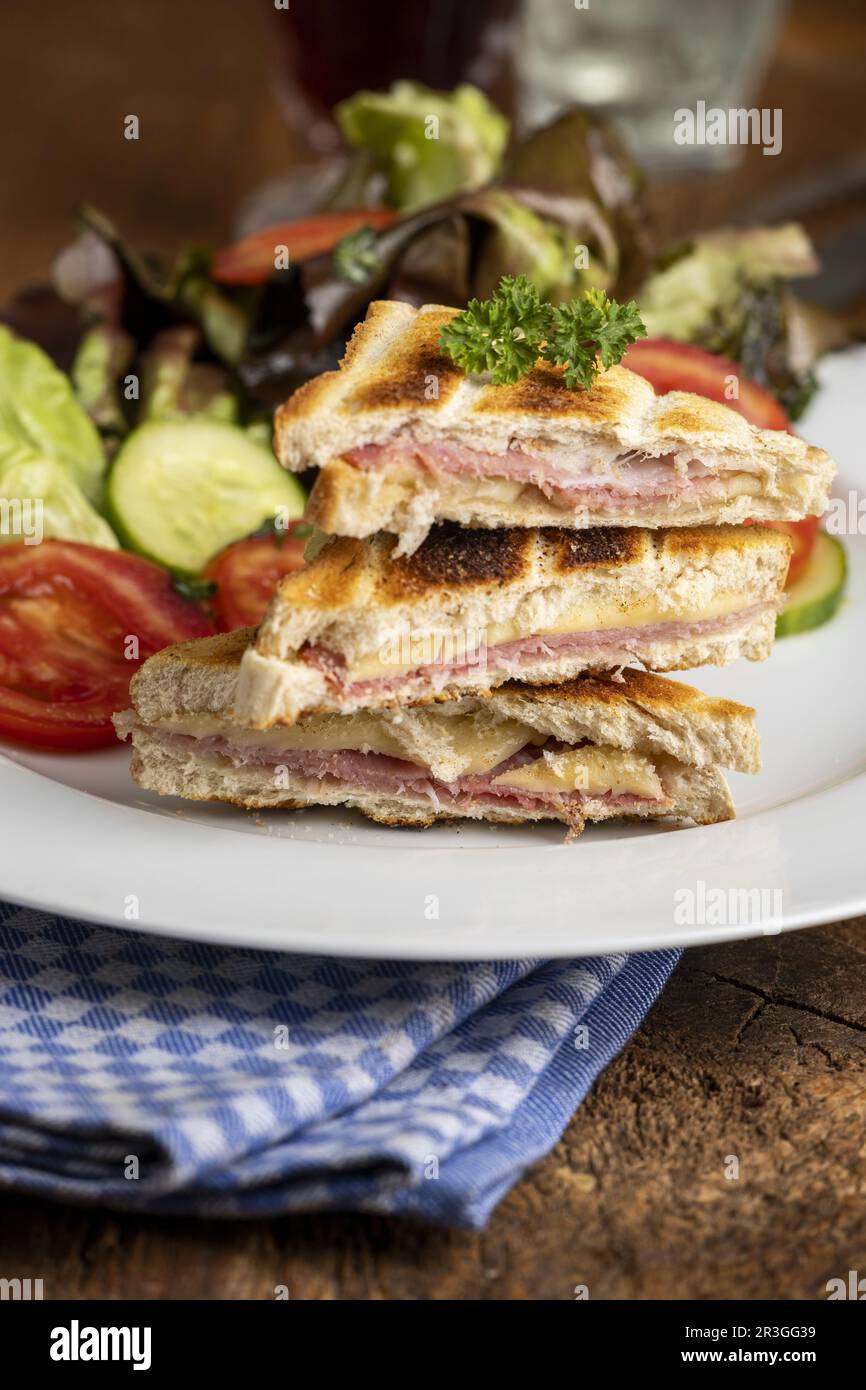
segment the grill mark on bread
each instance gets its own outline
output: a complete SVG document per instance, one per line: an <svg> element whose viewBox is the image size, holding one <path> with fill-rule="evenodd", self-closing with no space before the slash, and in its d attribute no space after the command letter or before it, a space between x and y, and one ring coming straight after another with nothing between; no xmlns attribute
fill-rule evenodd
<svg viewBox="0 0 866 1390"><path fill-rule="evenodd" d="M605 527L573 532L562 528L546 528L543 533L554 549L555 555L554 565L557 573L565 574L579 569L603 565L620 566L636 562L645 551L647 543L647 532L637 528Z"/></svg>
<svg viewBox="0 0 866 1390"><path fill-rule="evenodd" d="M596 570L638 574L646 566L658 569L665 564L694 566L698 570L728 562L738 553L761 552L761 562L767 573L784 570L792 545L785 534L760 526L686 527L652 531L636 527L596 527L582 532L557 527L535 528L471 529L446 521L434 527L413 555L394 558L395 538L380 533L364 540L334 536L305 568L285 576L279 584L257 643L259 651L268 652L272 623L282 621L281 614L330 610L342 616L355 607L391 608L427 597L457 598L460 591L506 589L523 585L537 590L551 579L581 581L581 573Z"/></svg>
<svg viewBox="0 0 866 1390"><path fill-rule="evenodd" d="M470 530L449 522L434 527L420 547L411 555L394 560L387 584L389 594L413 594L439 588L472 587L485 584L494 585L510 584L529 573L534 537L533 531L519 528L504 530Z"/></svg>
<svg viewBox="0 0 866 1390"><path fill-rule="evenodd" d="M350 538L334 537L320 554L326 555L327 560L317 564L315 560L299 570L288 573L278 583L276 593L282 601L294 608L338 608L348 605L362 577L365 557L375 545L375 537L362 541Z"/></svg>
<svg viewBox="0 0 866 1390"><path fill-rule="evenodd" d="M420 347L399 363L391 373L360 387L347 400L349 408L361 410L374 407L395 408L411 405L435 410L457 390L463 374L449 358L436 351L432 344ZM435 378L437 387L436 395L429 394L430 377Z"/></svg>
<svg viewBox="0 0 866 1390"><path fill-rule="evenodd" d="M510 386L488 387L473 407L473 414L499 414L503 412L527 412L553 418L566 416L593 424L603 424L638 411L653 395L652 387L641 378L623 368L615 366L600 374L589 391L569 388L564 383L564 368L541 362L516 383Z"/></svg>
<svg viewBox="0 0 866 1390"><path fill-rule="evenodd" d="M396 345L387 351L383 359L359 381L358 387L346 397L346 407L352 412L375 408L396 409L402 406L422 407L434 412L457 391L463 378L462 370L439 348L439 330L459 311L435 307L418 312L406 328ZM437 388L434 396L428 390L430 376L436 378Z"/></svg>

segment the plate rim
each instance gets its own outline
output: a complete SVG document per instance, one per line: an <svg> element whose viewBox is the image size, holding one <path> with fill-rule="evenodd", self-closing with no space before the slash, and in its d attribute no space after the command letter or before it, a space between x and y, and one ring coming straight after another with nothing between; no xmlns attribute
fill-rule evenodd
<svg viewBox="0 0 866 1390"><path fill-rule="evenodd" d="M363 882L351 882L353 911L367 923L321 933L323 917L350 909L346 894L327 900L313 891L317 870L347 845L250 834L236 837L240 856L207 854L219 827L157 814L63 784L0 753L0 841L9 852L0 889L2 899L47 913L172 938L260 950L366 959L480 961L528 957L560 958L704 944L775 934L866 913L866 878L851 873L857 823L866 813L866 771L853 772L842 780L739 821L595 843L583 861L580 845L511 846L504 861L498 845L473 847L471 874L460 848L412 846L395 855L387 845L352 846L365 855ZM671 909L672 895L688 882L707 879L707 865L715 865L714 886L737 888L759 875L768 842L775 842L776 876L783 878L784 910L772 924L675 926ZM606 890L587 906L597 917L589 932L570 939L562 920L527 925L535 886L527 879L522 898L518 889L524 869L534 881L544 869L547 892L585 891L591 880L605 880L625 854L639 879L643 870L643 930L631 929ZM440 918L404 935L406 901L421 909L424 893L406 899L416 870L444 864L448 886L460 877L460 914L443 925ZM129 867L144 846L155 861L151 868L173 879L137 917L125 918L120 904L140 881ZM63 828L66 838L60 873L54 865L41 888L34 884L33 835ZM496 874L511 895L492 908L484 866L496 855ZM815 873L803 874L802 835L827 887L815 894ZM284 862L300 856L314 871L298 878ZM177 898L175 887L184 877L195 886ZM73 815L83 794L92 815ZM264 912L270 915L242 926L244 915ZM99 858L107 850L113 855L107 874ZM206 858L208 875L204 882L195 875ZM488 933L494 916L497 938L492 945ZM757 843L752 854L742 852L750 838ZM283 860L269 880L275 854ZM292 910L280 916L279 898ZM140 835L143 816L151 834ZM382 875L393 880L383 894Z"/></svg>

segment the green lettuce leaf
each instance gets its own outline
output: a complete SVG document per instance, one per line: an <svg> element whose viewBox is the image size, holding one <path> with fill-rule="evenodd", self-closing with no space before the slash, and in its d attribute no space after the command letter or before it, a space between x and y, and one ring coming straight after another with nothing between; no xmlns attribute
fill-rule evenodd
<svg viewBox="0 0 866 1390"><path fill-rule="evenodd" d="M786 280L815 273L819 265L807 233L796 223L774 227L723 229L696 235L690 242L664 256L638 293L639 307L650 336L689 342L737 361L751 379L774 393L792 421L798 418L818 387L812 369L820 348L811 345L798 320L798 304L786 286Z"/></svg>
<svg viewBox="0 0 866 1390"><path fill-rule="evenodd" d="M693 341L715 317L723 318L736 311L744 285L766 285L782 279L810 275L818 266L810 241L800 225L788 224L778 227L723 230L696 235L676 256L663 258L661 265L645 282L638 295L639 305L650 336Z"/></svg>
<svg viewBox="0 0 866 1390"><path fill-rule="evenodd" d="M86 332L80 343L71 368L71 376L78 400L99 429L109 436L126 433L127 423L121 403L118 378L132 362L136 347L129 334L105 324L96 324Z"/></svg>
<svg viewBox="0 0 866 1390"><path fill-rule="evenodd" d="M368 153L387 181L386 202L404 211L412 211L464 190L479 187L495 176L508 138L509 122L478 89L465 83L449 93L435 91L412 81L397 81L388 92L362 91L335 107L335 117L348 145Z"/></svg>
<svg viewBox="0 0 866 1390"><path fill-rule="evenodd" d="M55 459L22 453L15 456L0 457L0 498L6 502L6 526L0 528L0 543L16 543L25 539L25 535L14 530L8 519L16 509L32 520L37 514L33 505L37 503L41 514L39 532L34 536L31 529L29 536L36 541L50 537L80 542L109 549L118 549L118 542L111 528L90 503L63 464Z"/></svg>
<svg viewBox="0 0 866 1390"><path fill-rule="evenodd" d="M90 501L98 503L101 496L105 463L104 451L98 431L77 399L71 382L36 345L17 338L7 329L0 325L0 464L30 458L53 460L61 465Z"/></svg>
<svg viewBox="0 0 866 1390"><path fill-rule="evenodd" d="M193 360L200 345L201 331L193 325L181 325L161 330L152 340L147 350L141 357L141 402L136 423L198 415L237 424L239 414L237 397L231 386L227 370L215 362Z"/></svg>

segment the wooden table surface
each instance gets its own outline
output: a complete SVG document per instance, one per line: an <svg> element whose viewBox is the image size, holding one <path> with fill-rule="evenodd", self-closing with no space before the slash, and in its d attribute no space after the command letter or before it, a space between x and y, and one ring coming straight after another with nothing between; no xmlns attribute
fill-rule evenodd
<svg viewBox="0 0 866 1390"><path fill-rule="evenodd" d="M482 1234L441 1233L381 1218L322 1217L230 1224L144 1218L62 1207L13 1195L0 1196L0 1275L43 1278L46 1298L271 1298L278 1283L305 1299L570 1299L580 1284L595 1298L821 1298L828 1279L866 1266L866 919L788 935L689 951L645 1025L601 1078L556 1148L506 1197ZM0 53L0 185L5 219L0 294L39 276L68 233L73 206L85 200L103 208L142 246L169 252L184 240L224 241L239 199L291 163L291 146L267 87L257 7L228 0L153 0L147 6L94 1L52 8L49 26L42 7L19 5L4 17L5 41ZM866 13L859 0L794 3L758 104L784 109L784 148L773 160L752 149L733 172L653 189L653 210L666 237L750 214L802 217L831 262L848 270L858 313L866 294L856 275L866 262L866 128L862 100ZM122 140L123 117L140 115L141 141Z"/></svg>
<svg viewBox="0 0 866 1390"><path fill-rule="evenodd" d="M45 1298L271 1298L278 1283L299 1299L571 1299L576 1285L587 1285L591 1298L818 1298L829 1279L866 1266L866 920L841 926L688 952L656 1008L574 1117L559 1145L510 1192L481 1234L444 1233L383 1218L324 1216L238 1224L157 1219L54 1207L13 1195L0 1201L1 1272L44 1279ZM732 1156L739 1160L739 1179L726 1178Z"/></svg>

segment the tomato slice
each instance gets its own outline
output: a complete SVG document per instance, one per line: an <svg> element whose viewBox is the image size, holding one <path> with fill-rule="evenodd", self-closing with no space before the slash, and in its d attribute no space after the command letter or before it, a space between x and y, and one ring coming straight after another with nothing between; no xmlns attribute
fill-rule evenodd
<svg viewBox="0 0 866 1390"><path fill-rule="evenodd" d="M706 351L696 346L665 339L642 339L629 347L622 364L651 382L658 395L674 390L689 391L723 403L742 415L754 425L765 429L790 430L790 425L784 410L772 394L746 377L737 363L730 359ZM738 391L737 398L728 398L731 377L736 379Z"/></svg>
<svg viewBox="0 0 866 1390"><path fill-rule="evenodd" d="M299 522L283 536L273 535L255 536L230 545L211 560L203 574L218 586L211 603L222 631L260 624L278 582L282 576L302 567L307 528ZM294 530L301 530L301 536L295 536Z"/></svg>
<svg viewBox="0 0 866 1390"><path fill-rule="evenodd" d="M781 521L761 521L761 525L770 527L790 536L794 546L789 566L785 587L790 588L806 569L814 548L820 525L820 518L809 516L800 521L789 522Z"/></svg>
<svg viewBox="0 0 866 1390"><path fill-rule="evenodd" d="M332 249L341 238L363 226L379 229L392 223L398 215L393 209L363 209L319 214L310 217L276 225L251 234L216 252L211 261L211 275L223 284L254 285L265 282L274 272L275 247L284 244L288 249L290 263L301 262Z"/></svg>
<svg viewBox="0 0 866 1390"><path fill-rule="evenodd" d="M213 624L198 605L178 595L167 572L139 557L71 542L47 540L36 546L17 544L0 547L0 735L37 747L67 750L111 745L116 738L110 716L127 706L129 679L141 662L167 644L213 632Z"/></svg>
<svg viewBox="0 0 866 1390"><path fill-rule="evenodd" d="M695 346L664 339L644 339L630 346L622 363L649 381L658 395L678 389L702 395L727 405L759 428L792 431L784 411L773 395L743 375L737 363L720 355L713 354ZM786 583L789 588L807 567L815 543L820 519L815 516L792 522L761 522L791 536L794 546ZM738 397L730 400L726 393L732 376L737 379Z"/></svg>

